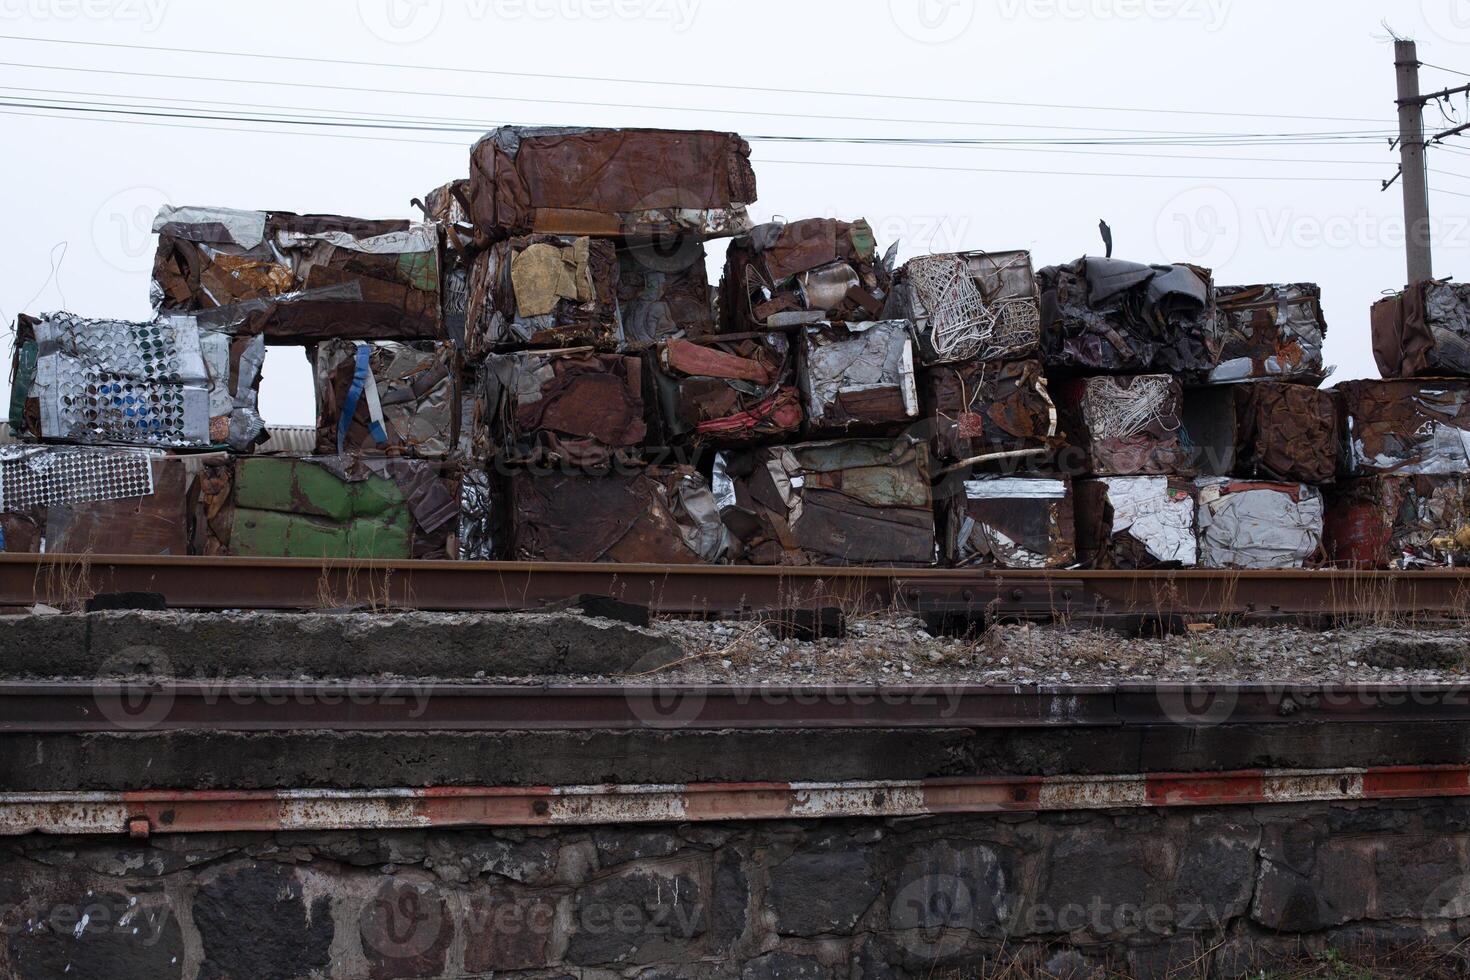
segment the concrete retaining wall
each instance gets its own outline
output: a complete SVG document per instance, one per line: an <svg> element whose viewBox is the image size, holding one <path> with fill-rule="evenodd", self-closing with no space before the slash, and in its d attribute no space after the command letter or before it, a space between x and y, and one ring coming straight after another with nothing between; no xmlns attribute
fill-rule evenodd
<svg viewBox="0 0 1470 980"><path fill-rule="evenodd" d="M1037 960L1037 976L1101 977L1103 966L1133 977L1236 976L1274 957L1338 945L1395 949L1424 944L1453 948L1470 926L1470 802L1424 801L1406 803L829 822L720 824L552 830L158 836L146 841L30 837L0 842L0 976L110 980L464 977L498 975L666 978L925 978L950 969L981 976L985 964L1023 954Z"/></svg>

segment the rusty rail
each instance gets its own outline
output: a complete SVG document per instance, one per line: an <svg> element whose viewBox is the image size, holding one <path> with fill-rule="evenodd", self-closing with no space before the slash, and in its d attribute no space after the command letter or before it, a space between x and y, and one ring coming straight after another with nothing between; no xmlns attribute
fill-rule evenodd
<svg viewBox="0 0 1470 980"><path fill-rule="evenodd" d="M71 834L128 834L139 839L157 833L371 830L495 826L570 826L606 824L924 816L942 814L1063 811L1360 801L1470 796L1470 771L1463 766L1415 766L1365 769L1261 770L1209 773L1026 776L845 783L741 783L535 787L445 787L356 790L147 790L118 792L0 793L0 836L34 833Z"/></svg>
<svg viewBox="0 0 1470 980"><path fill-rule="evenodd" d="M656 685L485 685L403 681L306 682L182 681L7 681L0 684L0 734L173 731L595 731L645 729L681 731L937 728L1004 729L1115 728L1130 726L1302 726L1318 723L1470 722L1470 683L1400 684L1132 683L1108 686L1024 687L957 684L762 686L678 684Z"/></svg>
<svg viewBox="0 0 1470 980"><path fill-rule="evenodd" d="M1038 619L1099 616L1323 616L1380 619L1411 617L1462 617L1470 607L1470 570L1432 570L1405 572L1322 570L1246 572L1195 570L1152 572L1086 571L1031 572L889 568L789 568L481 562L44 555L0 554L0 607L25 607L38 603L72 607L90 594L122 592L160 592L171 607L210 610L238 608L304 610L357 606L450 611L524 611L577 595L609 596L669 615L727 614L836 607L852 612L894 610L927 613Z"/></svg>

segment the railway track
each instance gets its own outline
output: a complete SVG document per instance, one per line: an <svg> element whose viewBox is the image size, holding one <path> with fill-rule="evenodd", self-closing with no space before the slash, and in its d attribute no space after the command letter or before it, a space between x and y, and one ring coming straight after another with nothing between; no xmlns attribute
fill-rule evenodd
<svg viewBox="0 0 1470 980"><path fill-rule="evenodd" d="M355 606L446 611L527 611L575 596L605 596L671 615L723 615L837 608L849 612L899 610L926 615L1045 620L1134 616L1349 617L1367 619L1460 619L1470 610L1470 571L1455 569L1393 572L1325 569L1251 572L1200 570L1134 572L1068 570L1052 572L879 568L775 568L732 566L568 564L542 563L41 555L0 555L0 607L21 608L43 603L67 608L99 593L145 592L161 594L170 607L201 610L240 609L320 610Z"/></svg>

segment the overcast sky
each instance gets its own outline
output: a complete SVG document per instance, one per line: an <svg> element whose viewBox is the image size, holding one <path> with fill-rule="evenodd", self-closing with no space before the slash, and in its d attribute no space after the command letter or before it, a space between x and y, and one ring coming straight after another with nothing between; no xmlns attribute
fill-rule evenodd
<svg viewBox="0 0 1470 980"><path fill-rule="evenodd" d="M1119 258L1209 264L1219 284L1315 280L1323 286L1335 380L1376 375L1368 342L1369 303L1405 280L1399 188L1379 192L1398 160L1382 138L1308 146L901 146L775 142L754 137L1064 140L1171 139L1177 134L1392 133L1395 71L1384 25L1419 39L1421 60L1470 73L1470 0L566 0L0 0L8 231L0 242L0 312L68 310L92 317L147 318L152 216L162 202L381 217L413 215L408 200L466 171L472 133L312 127L16 109L14 102L185 107L200 114L304 114L465 130L512 122L729 129L751 138L760 194L754 217L867 216L884 246L898 238L903 258L921 251L1030 248L1038 267L1100 252L1097 219L1111 223ZM1437 275L1470 278L1470 139L1431 155ZM261 406L268 423L313 422L310 372L298 349L278 349L269 356ZM1465 83L1465 76L1425 69L1426 91ZM1438 131L1455 124L1432 110L1426 123Z"/></svg>

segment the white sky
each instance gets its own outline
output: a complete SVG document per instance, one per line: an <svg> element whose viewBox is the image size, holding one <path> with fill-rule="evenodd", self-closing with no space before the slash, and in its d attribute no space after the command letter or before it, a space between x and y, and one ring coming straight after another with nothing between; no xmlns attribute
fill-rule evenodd
<svg viewBox="0 0 1470 980"><path fill-rule="evenodd" d="M751 136L1070 138L1120 137L1145 131L1241 133L1393 131L1394 67L1383 23L1420 41L1420 59L1470 73L1470 0L641 0L47 0L0 0L0 98L186 104L199 110L357 113L488 127L502 122L729 129ZM867 216L884 247L898 237L903 257L930 250L1031 248L1038 267L1101 252L1096 221L1109 220L1120 258L1210 264L1219 284L1315 280L1323 286L1335 380L1376 375L1367 336L1370 301L1404 281L1400 192L1378 190L1398 161L1383 140L1321 146L972 148L752 142L760 193L754 217ZM67 309L86 316L147 317L152 213L164 202L384 217L413 215L409 199L466 172L471 133L311 129L225 122L152 123L40 117L4 106L7 234L0 236L0 314ZM1470 195L1470 168L1470 138L1431 156L1437 275L1470 278ZM310 371L298 350L285 348L268 357L262 407L268 423L313 422ZM191 49L377 63L379 67L187 53ZM1132 112L978 104L982 101L1161 110ZM1468 78L1426 69L1425 90L1463 84ZM153 46L160 50L39 43L13 37ZM1207 115L1202 112L1302 114L1301 118Z"/></svg>

